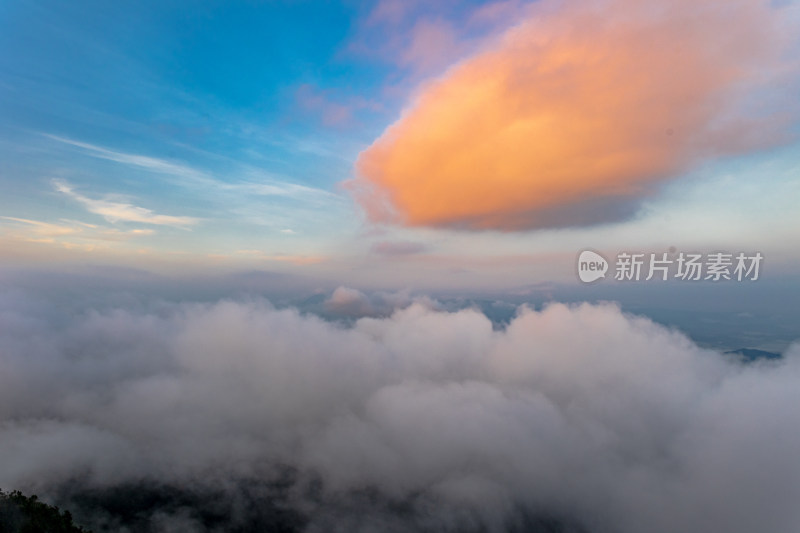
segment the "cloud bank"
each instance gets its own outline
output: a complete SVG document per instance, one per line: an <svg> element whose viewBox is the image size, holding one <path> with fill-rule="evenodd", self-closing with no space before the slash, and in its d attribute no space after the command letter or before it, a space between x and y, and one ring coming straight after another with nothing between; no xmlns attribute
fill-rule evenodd
<svg viewBox="0 0 800 533"><path fill-rule="evenodd" d="M625 315L614 305L551 305L539 312L523 308L506 329L497 331L479 311L440 312L417 302L384 318L363 318L346 327L256 301L207 304L163 304L98 312L89 307L61 312L50 302L5 290L0 302L0 487L28 490L67 506L98 531L242 531L283 527L290 531L575 531L627 533L794 532L800 527L800 466L796 458L800 435L800 350L791 348L780 365L742 367L647 319Z"/></svg>
<svg viewBox="0 0 800 533"><path fill-rule="evenodd" d="M704 157L735 154L778 143L798 111L780 86L796 86L796 68L784 60L792 17L762 0L728 0L635 2L631 0L604 0L573 3L537 2L522 22L508 30L497 42L451 68L442 77L422 87L407 112L359 156L351 188L371 220L417 226L509 230L575 226L618 220L630 215L659 182L676 176Z"/></svg>
<svg viewBox="0 0 800 533"><path fill-rule="evenodd" d="M390 292L377 291L367 294L359 290L344 286L338 286L323 303L322 308L314 313L332 320L344 320L368 317L377 318L386 318L398 311L417 304L429 309L440 309L440 305L434 300L425 296L413 296L406 291Z"/></svg>

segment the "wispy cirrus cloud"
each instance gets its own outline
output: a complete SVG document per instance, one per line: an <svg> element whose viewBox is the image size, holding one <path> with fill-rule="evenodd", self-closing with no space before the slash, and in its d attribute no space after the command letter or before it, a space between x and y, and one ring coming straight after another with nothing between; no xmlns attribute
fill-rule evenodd
<svg viewBox="0 0 800 533"><path fill-rule="evenodd" d="M75 191L72 185L62 180L53 180L53 185L57 191L79 202L90 212L101 216L110 222L135 222L156 225L170 226L185 229L198 223L199 219L192 217L157 214L149 209L133 205L125 202L115 201L109 198L93 199Z"/></svg>
<svg viewBox="0 0 800 533"><path fill-rule="evenodd" d="M128 153L77 140L44 133L45 137L67 145L79 148L88 155L179 179L181 184L195 187L199 186L220 192L265 196L277 196L301 200L319 201L323 199L332 200L340 199L340 196L329 191L275 178L258 172L249 172L246 179L230 182L217 179L208 173L188 165L181 164L145 155Z"/></svg>
<svg viewBox="0 0 800 533"><path fill-rule="evenodd" d="M234 189L251 194L263 196L272 196L283 197L312 202L336 200L342 199L337 195L328 191L295 183L273 180L263 179L261 180L244 182L239 184L224 186L229 189Z"/></svg>
<svg viewBox="0 0 800 533"><path fill-rule="evenodd" d="M12 222L26 227L26 240L40 242L53 242L56 238L77 233L79 230L73 226L69 225L50 223L32 219L4 216L0 216L0 219Z"/></svg>
<svg viewBox="0 0 800 533"><path fill-rule="evenodd" d="M192 167L148 156L128 153L113 150L89 143L50 134L42 134L46 137L64 144L82 149L91 156L145 169L150 171L198 180L206 181L210 179L206 174Z"/></svg>
<svg viewBox="0 0 800 533"><path fill-rule="evenodd" d="M99 247L106 247L114 243L121 243L140 237L145 237L155 234L155 229L139 228L126 230L112 227L106 227L75 220L61 219L56 222L49 222L27 218L0 216L0 234L4 237L9 238L14 242L23 242L58 246L69 249L80 249L88 251L92 251Z"/></svg>

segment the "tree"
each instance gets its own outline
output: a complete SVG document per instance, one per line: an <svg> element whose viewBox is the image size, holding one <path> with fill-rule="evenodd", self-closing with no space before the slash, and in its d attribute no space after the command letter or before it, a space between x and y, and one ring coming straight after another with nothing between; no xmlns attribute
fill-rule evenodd
<svg viewBox="0 0 800 533"><path fill-rule="evenodd" d="M27 497L19 491L13 491L7 494L0 489L0 533L92 533L79 526L74 525L71 513L67 511L61 512L58 507L51 506L39 501L38 496L34 495Z"/></svg>

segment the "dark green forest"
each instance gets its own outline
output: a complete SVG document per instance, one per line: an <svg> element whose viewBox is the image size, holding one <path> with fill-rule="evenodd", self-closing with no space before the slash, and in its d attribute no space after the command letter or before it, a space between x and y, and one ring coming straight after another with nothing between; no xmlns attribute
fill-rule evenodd
<svg viewBox="0 0 800 533"><path fill-rule="evenodd" d="M7 493L0 490L0 533L91 533L90 531L74 524L70 511L62 511L58 508L39 501L37 495L27 496L18 491Z"/></svg>

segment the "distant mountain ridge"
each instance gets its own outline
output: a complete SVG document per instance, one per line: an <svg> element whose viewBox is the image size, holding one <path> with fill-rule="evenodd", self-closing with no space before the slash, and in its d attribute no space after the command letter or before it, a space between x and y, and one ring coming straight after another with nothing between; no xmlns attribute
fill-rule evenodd
<svg viewBox="0 0 800 533"><path fill-rule="evenodd" d="M747 348L739 348L739 349L723 352L727 355L738 355L744 362L749 363L761 360L775 360L783 358L781 354L757 349Z"/></svg>

